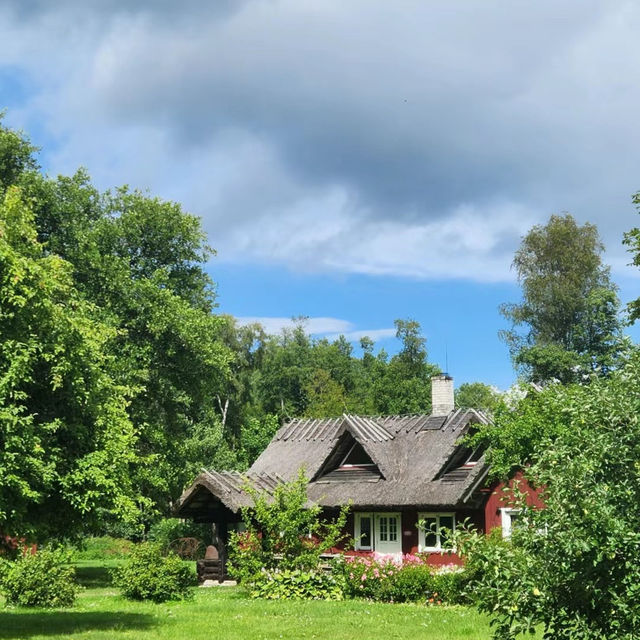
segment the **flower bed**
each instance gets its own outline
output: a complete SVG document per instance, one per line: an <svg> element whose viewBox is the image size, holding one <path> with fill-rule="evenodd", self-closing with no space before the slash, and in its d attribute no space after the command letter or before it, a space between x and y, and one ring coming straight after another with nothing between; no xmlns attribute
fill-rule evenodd
<svg viewBox="0 0 640 640"><path fill-rule="evenodd" d="M336 571L342 575L346 597L358 597L387 602L421 602L427 604L460 604L468 601L469 572L462 567L453 564L436 567L429 564L426 555L387 556L374 554L367 556L345 556L336 566Z"/></svg>

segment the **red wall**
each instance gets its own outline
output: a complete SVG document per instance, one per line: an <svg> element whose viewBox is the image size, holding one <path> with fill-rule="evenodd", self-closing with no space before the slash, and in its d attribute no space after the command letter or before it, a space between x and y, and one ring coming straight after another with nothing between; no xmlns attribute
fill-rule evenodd
<svg viewBox="0 0 640 640"><path fill-rule="evenodd" d="M486 489L487 499L483 509L463 511L456 510L456 522L461 523L466 519L479 530L488 532L497 527L501 527L501 514L500 509L514 504L513 496L508 489L513 489L516 485L520 492L526 494L526 501L528 505L540 508L544 506L541 496L542 491L534 488L528 483L522 472L517 472L508 483L497 483ZM417 527L418 513L415 509L401 512L402 554L418 554L419 537ZM437 566L452 564L462 564L462 559L455 554L446 552L434 552L429 554L428 563ZM345 529L345 533L352 539L354 535L354 519L353 512L349 514ZM348 551L348 555L371 555L370 551ZM332 549L333 553L344 551L344 543L338 548Z"/></svg>
<svg viewBox="0 0 640 640"><path fill-rule="evenodd" d="M514 502L513 496L508 489L513 489L517 484L517 490L526 495L526 502L528 506L532 506L538 508L543 508L544 506L541 496L542 490L533 488L528 482L521 471L518 471L511 480L507 483L502 482L494 484L489 490L489 496L485 504L484 515L484 525L483 529L488 532L497 527L501 527L501 514L500 509L506 507L513 506Z"/></svg>

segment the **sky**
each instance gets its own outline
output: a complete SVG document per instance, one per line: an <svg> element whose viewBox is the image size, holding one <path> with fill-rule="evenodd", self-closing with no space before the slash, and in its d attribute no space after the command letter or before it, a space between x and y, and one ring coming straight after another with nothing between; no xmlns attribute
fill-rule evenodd
<svg viewBox="0 0 640 640"><path fill-rule="evenodd" d="M0 107L6 107L5 124L24 129L41 149L40 163L49 174L69 174L84 165L101 189L126 184L178 202L201 218L217 255L207 267L217 284L219 310L247 321L259 319L274 332L297 316L308 316L308 330L318 336L344 334L355 343L365 333L390 353L397 349L393 319L410 318L420 321L431 360L448 370L458 384L478 380L506 389L515 379L507 350L496 334L508 326L497 310L501 303L518 301L519 291L510 262L523 234L555 213L571 212L578 221L597 224L623 303L638 296L639 275L621 243L623 232L640 223L630 197L640 189L640 64L640 3L609 0L438 2L431 0L215 0L136 0L0 0Z"/></svg>

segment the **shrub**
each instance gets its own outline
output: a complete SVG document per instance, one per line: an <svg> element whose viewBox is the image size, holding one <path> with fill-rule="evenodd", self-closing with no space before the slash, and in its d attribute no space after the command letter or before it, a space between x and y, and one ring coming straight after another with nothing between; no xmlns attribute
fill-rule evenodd
<svg viewBox="0 0 640 640"><path fill-rule="evenodd" d="M283 571L263 572L259 578L254 579L249 592L251 597L255 598L276 599L303 599L326 600L342 600L344 596L344 583L336 575L320 570L313 571L291 570L281 570Z"/></svg>
<svg viewBox="0 0 640 640"><path fill-rule="evenodd" d="M120 590L124 597L134 600L151 600L158 603L170 600L183 599L191 595L190 587L195 584L195 576L190 566L185 563L175 554L163 555L160 545L151 543L144 543L139 545L132 551L124 565L113 572L114 583Z"/></svg>
<svg viewBox="0 0 640 640"><path fill-rule="evenodd" d="M228 568L231 575L247 585L261 579L260 573L263 568L268 571L281 570L300 570L310 572L318 570L321 554L332 548L346 537L343 532L348 510L345 506L334 521L323 518L319 505L308 505L307 490L308 481L301 469L299 476L292 481L278 485L272 495L247 487L254 505L242 510L246 531L239 534L233 533L230 542L230 562Z"/></svg>
<svg viewBox="0 0 640 640"><path fill-rule="evenodd" d="M343 562L336 564L335 570L345 582L344 590L347 597L360 597L378 601L391 602L420 602L430 604L461 604L469 601L468 588L471 574L467 569L453 565L435 567L428 565L426 556L407 555L402 558L366 556L346 557Z"/></svg>
<svg viewBox="0 0 640 640"><path fill-rule="evenodd" d="M376 559L372 556L356 556L352 557L344 557L343 562L335 564L336 570L341 572L345 582L345 593L350 597L360 597L375 600L381 600L382 584L390 578L400 567L389 558Z"/></svg>
<svg viewBox="0 0 640 640"><path fill-rule="evenodd" d="M541 426L553 424L553 433L543 433L535 442L526 476L532 485L543 489L544 510L523 505L508 542L500 542L476 532L460 540L458 547L478 570L474 588L480 608L490 616L497 638L513 638L532 630L539 630L548 638L569 638L573 640L634 639L640 638L640 463L640 353L636 348L630 355L628 363L605 378L594 377L585 385L552 385L522 401L502 423L507 437L512 437L526 429L531 433Z"/></svg>
<svg viewBox="0 0 640 640"><path fill-rule="evenodd" d="M77 593L78 587L74 580L75 574L73 567L68 565L70 558L69 554L61 550L42 549L34 554L26 553L12 562L5 564L0 576L0 588L8 604L31 607L69 607L74 604Z"/></svg>
<svg viewBox="0 0 640 640"><path fill-rule="evenodd" d="M474 572L472 568L468 567L461 567L453 565L447 565L434 571L432 576L433 580L432 586L434 601L439 601L448 604L470 604L473 600L473 594Z"/></svg>
<svg viewBox="0 0 640 640"><path fill-rule="evenodd" d="M416 564L399 567L397 571L381 582L380 599L389 602L420 602L435 601L439 594L434 590L434 575L432 570L427 564Z"/></svg>

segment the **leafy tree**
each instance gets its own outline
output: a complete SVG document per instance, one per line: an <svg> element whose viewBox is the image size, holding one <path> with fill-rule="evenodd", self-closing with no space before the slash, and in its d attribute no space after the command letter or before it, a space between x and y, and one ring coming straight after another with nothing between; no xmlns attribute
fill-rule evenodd
<svg viewBox="0 0 640 640"><path fill-rule="evenodd" d="M135 505L130 475L136 441L134 428L126 412L133 390L119 382L117 364L110 351L118 337L118 330L100 321L96 306L82 298L72 282L72 265L57 256L47 255L37 236L33 213L17 187L10 187L0 208L0 446L0 529L5 533L29 534L41 538L62 533L69 535L92 524L100 510L122 517L131 516Z"/></svg>
<svg viewBox="0 0 640 640"><path fill-rule="evenodd" d="M33 171L38 168L33 155L36 149L24 135L7 128L2 125L2 120L4 115L4 111L0 111L0 195L3 195L5 190L10 186L16 184L18 177L26 171Z"/></svg>
<svg viewBox="0 0 640 640"><path fill-rule="evenodd" d="M640 268L640 228L636 227L625 233L623 243L628 246L628 250L632 255L632 264ZM640 297L629 303L627 308L629 315L629 319L632 323L636 321L640 318ZM640 213L640 191L632 196L632 202Z"/></svg>
<svg viewBox="0 0 640 640"><path fill-rule="evenodd" d="M539 381L555 379L565 382L579 380L586 374L593 372L608 373L616 364L624 343L621 337L621 323L618 315L619 305L615 285L610 281L609 268L602 264L601 255L603 248L596 227L590 224L578 225L573 217L569 214L562 216L553 215L547 224L534 226L523 239L513 261L524 296L521 304L504 304L500 311L513 325L511 330L501 332L501 337L509 346L514 363L530 380Z"/></svg>
<svg viewBox="0 0 640 640"><path fill-rule="evenodd" d="M637 561L640 545L640 424L637 417L640 412L640 355L635 352L627 364L607 378L597 378L589 385L553 385L536 394L522 408L511 413L510 434L516 434L521 429L531 434L534 421L546 430L539 432L527 476L535 486L544 487L545 508L541 510L523 507L509 542L493 540L481 535L463 536L458 542L477 575L476 593L482 610L492 617L496 638L514 638L520 633L542 626L545 638L566 638L588 640L607 638L633 639L640 636L640 566ZM549 419L553 419L553 429L544 427Z"/></svg>
<svg viewBox="0 0 640 640"><path fill-rule="evenodd" d="M260 376L258 381L260 404L266 413L275 413L284 418L304 415L306 404L305 386L310 379L313 369L311 353L312 343L304 328L303 319L292 329L285 329L280 336L273 336L266 342Z"/></svg>
<svg viewBox="0 0 640 640"><path fill-rule="evenodd" d="M207 433L206 443L219 426L220 396L229 385L234 355L221 338L225 321L214 314L215 286L203 268L211 254L198 218L183 212L179 205L124 188L102 194L92 184L84 169L69 177L50 178L38 172L32 147L22 135L0 126L0 163L2 171L0 190L9 182L17 184L32 208L39 249L44 257L63 261L75 297L85 303L96 326L110 327L112 334L100 347L111 364L114 382L126 390L125 413L137 437L131 441L133 461L128 473L146 519L169 508L188 480L195 451L206 454L206 447L191 447L195 434ZM225 443L232 449L234 440L224 433ZM230 458L222 456L227 466ZM201 465L212 461L203 459Z"/></svg>
<svg viewBox="0 0 640 640"><path fill-rule="evenodd" d="M302 469L297 478L289 482L282 483L275 488L272 495L247 487L254 504L241 510L246 531L239 534L232 534L230 542L230 571L244 582L252 582L263 569L301 570L316 570L319 565L320 555L338 544L345 537L343 533L349 507L342 507L335 519L323 517L321 506L308 504L307 489L308 481Z"/></svg>
<svg viewBox="0 0 640 640"><path fill-rule="evenodd" d="M480 382L464 383L455 391L455 402L457 407L466 408L472 408L486 411L492 413L496 410L501 398L499 391L493 387Z"/></svg>
<svg viewBox="0 0 640 640"><path fill-rule="evenodd" d="M241 433L242 455L244 456L245 466L248 467L253 463L267 446L279 428L280 422L277 415L273 414L268 414L259 419L255 417L250 418L243 424Z"/></svg>
<svg viewBox="0 0 640 640"><path fill-rule="evenodd" d="M427 361L426 340L421 334L418 321L397 319L395 323L396 329L396 337L402 342L402 347L398 353L391 358L383 376L378 380L374 390L376 397L376 412L384 414L401 414L406 413L429 412L431 408L431 377L441 372L438 367Z"/></svg>
<svg viewBox="0 0 640 640"><path fill-rule="evenodd" d="M305 386L305 390L308 402L305 414L311 417L331 417L338 416L344 413L346 409L346 399L345 392L340 383L333 379L330 373L324 369L317 369L313 374L310 380Z"/></svg>

